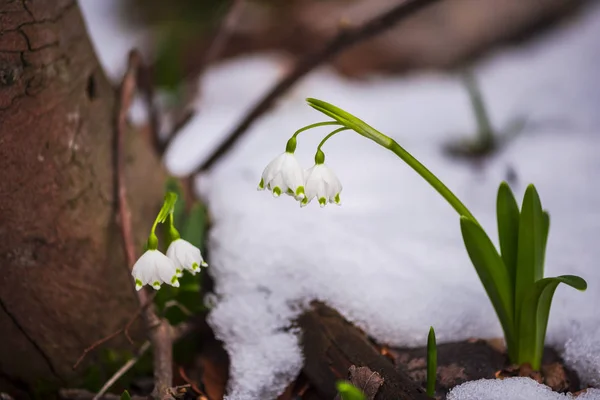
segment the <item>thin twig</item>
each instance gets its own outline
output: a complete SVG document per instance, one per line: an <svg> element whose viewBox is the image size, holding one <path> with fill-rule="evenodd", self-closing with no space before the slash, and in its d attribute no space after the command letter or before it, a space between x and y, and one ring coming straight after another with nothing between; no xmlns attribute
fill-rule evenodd
<svg viewBox="0 0 600 400"><path fill-rule="evenodd" d="M74 371L80 364L89 352L93 350L104 343L117 336L123 332L123 328L121 328L115 332L114 333L103 338L95 342L87 348L85 349L76 362L73 366Z"/></svg>
<svg viewBox="0 0 600 400"><path fill-rule="evenodd" d="M93 400L99 400L112 386L115 382L119 379L134 366L137 362L145 353L150 347L150 343L151 342L147 341L143 343L136 355L129 360L108 380L93 398Z"/></svg>
<svg viewBox="0 0 600 400"><path fill-rule="evenodd" d="M199 67L195 69L193 76L187 76L183 81L192 83L186 85L188 91L186 94L187 99L183 102L187 105L191 104L198 95L198 88L197 79L202 75L206 68L220 56L223 51L228 40L233 32L238 21L243 11L245 0L232 0L231 5L226 14L218 26L211 42L205 54ZM177 134L193 117L195 113L192 107L186 107L182 114L175 120L173 128L165 140L161 142L159 154L162 154L170 144Z"/></svg>
<svg viewBox="0 0 600 400"><path fill-rule="evenodd" d="M94 398L95 394L89 391L82 389L59 389L59 398L63 400L91 400ZM117 395L108 393L99 398L101 400L119 400L121 395ZM131 396L132 400L147 400L147 396L137 396L133 395L135 396Z"/></svg>
<svg viewBox="0 0 600 400"><path fill-rule="evenodd" d="M132 344L134 343L129 334L129 330L134 322L139 316L144 308L151 304L156 294L154 294L149 297L148 302L139 307L135 314L131 317L127 323L124 328L121 328L113 333L95 342L85 349L72 368L76 369L87 355L90 352L109 340L117 336L121 333L124 333L129 342Z"/></svg>
<svg viewBox="0 0 600 400"><path fill-rule="evenodd" d="M202 164L195 169L194 174L209 170L221 157L227 153L254 122L272 106L275 101L292 87L303 77L316 67L331 59L343 51L360 42L369 39L391 27L400 21L410 17L419 11L434 3L440 2L442 0L405 0L388 11L374 18L358 28L345 28L323 48L315 53L307 56L297 62L293 70L273 86L269 92L265 94L241 120L237 126L223 141Z"/></svg>
<svg viewBox="0 0 600 400"><path fill-rule="evenodd" d="M125 251L129 268L135 264L136 254L130 212L127 198L124 165L124 138L127 127L127 114L136 90L137 73L141 64L141 57L138 52L132 51L129 57L128 68L119 91L119 97L116 126L115 169L115 185L118 191L118 208L119 218ZM142 313L150 342L152 346L154 358L153 362L155 387L151 397L158 399L163 397L171 387L173 378L172 373L172 330L168 322L158 317L156 313L155 306L148 301L149 297L145 288L137 292L140 304L149 304Z"/></svg>

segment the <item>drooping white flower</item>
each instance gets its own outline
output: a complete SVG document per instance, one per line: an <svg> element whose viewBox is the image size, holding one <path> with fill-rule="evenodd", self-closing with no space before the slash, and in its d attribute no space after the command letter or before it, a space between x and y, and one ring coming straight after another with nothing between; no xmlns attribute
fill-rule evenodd
<svg viewBox="0 0 600 400"><path fill-rule="evenodd" d="M175 240L170 244L166 254L169 259L172 260L175 265L177 274L181 276L182 269L188 269L192 274L196 274L200 269L200 267L207 267L208 265L204 260L199 249L184 239L179 238Z"/></svg>
<svg viewBox="0 0 600 400"><path fill-rule="evenodd" d="M266 188L272 191L274 197L278 197L283 193L293 196L298 200L305 199L304 172L293 152L286 151L277 157L269 163L263 172L261 180L258 186L258 190L263 190Z"/></svg>
<svg viewBox="0 0 600 400"><path fill-rule="evenodd" d="M172 260L159 251L155 250L149 249L137 260L132 269L132 276L135 278L136 290L140 290L144 285L149 284L157 291L163 282L175 287L179 287L178 276L175 265Z"/></svg>
<svg viewBox="0 0 600 400"><path fill-rule="evenodd" d="M321 207L325 206L327 202L341 205L340 194L343 186L333 171L323 163L318 163L306 171L305 176L305 193L306 197L301 201L301 206L306 206L312 199L316 197Z"/></svg>

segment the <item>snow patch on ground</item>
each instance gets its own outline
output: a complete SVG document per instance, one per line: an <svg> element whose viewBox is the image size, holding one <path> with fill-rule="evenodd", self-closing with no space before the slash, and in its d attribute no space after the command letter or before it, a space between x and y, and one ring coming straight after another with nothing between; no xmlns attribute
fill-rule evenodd
<svg viewBox="0 0 600 400"><path fill-rule="evenodd" d="M594 43L600 32L600 9L575 25L536 43L492 57L476 69L495 125L502 128L521 115L530 119L525 131L505 149L478 168L443 156L442 144L471 134L475 128L467 97L455 76L428 74L401 79L374 78L365 82L346 81L327 70L315 72L250 129L236 149L199 183L201 191L209 203L214 223L210 241L211 272L216 282L217 303L209 320L230 351L232 366L229 399L274 399L299 372L302 360L296 334L287 330L294 318L311 299L326 301L378 340L394 345L424 346L429 325L435 325L439 342L501 335L499 324L462 245L456 213L427 184L392 154L353 133L342 133L324 146L328 164L337 172L344 186L342 207L320 208L313 204L303 210L290 198L272 199L267 193L255 191L263 167L282 150L294 129L326 119L304 104L304 97L317 97L349 110L402 144L452 188L491 233L495 232L495 197L498 184L514 169L519 180L513 187L520 199L527 184L534 181L553 220L548 247L547 275L578 274L588 279L589 289L584 294L561 286L557 291L550 320L548 342L562 350L569 339L575 340L578 331L571 329L580 320L599 326L600 319L593 305L600 302L598 259L600 250L594 243L600 232L600 192L594 184L600 172L600 123L597 112L600 86L595 78L600 61L600 53ZM216 90L204 99L213 111L199 117L173 148L169 162L178 172L189 170L238 120L242 109L250 104L235 98L240 87L246 100L258 95L281 69L276 61L253 58L226 64L227 74L206 75L205 81ZM310 168L317 142L328 132L325 128L300 135L297 154L305 166ZM584 364L571 363L584 376L599 360ZM575 350L566 347L567 356Z"/></svg>
<svg viewBox="0 0 600 400"><path fill-rule="evenodd" d="M561 394L552 391L548 386L540 384L529 378L514 377L501 380L486 380L484 379L465 383L452 389L448 396L447 400L529 400L533 399L538 400L558 400L575 399L574 396ZM587 392L577 397L578 400L600 400L600 390L596 389L589 389Z"/></svg>

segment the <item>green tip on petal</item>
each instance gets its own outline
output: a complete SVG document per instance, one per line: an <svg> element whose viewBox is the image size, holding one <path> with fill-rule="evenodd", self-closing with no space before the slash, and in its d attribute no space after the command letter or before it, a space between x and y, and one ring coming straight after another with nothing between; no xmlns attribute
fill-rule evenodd
<svg viewBox="0 0 600 400"><path fill-rule="evenodd" d="M319 203L321 207L325 207L325 206L327 203L327 199L324 197L322 197L318 199Z"/></svg>
<svg viewBox="0 0 600 400"><path fill-rule="evenodd" d="M300 202L300 206L303 207L305 207L308 203L309 202L307 197L304 197Z"/></svg>
<svg viewBox="0 0 600 400"><path fill-rule="evenodd" d="M179 287L179 284L177 275L174 275L171 279L171 285L175 287Z"/></svg>
<svg viewBox="0 0 600 400"><path fill-rule="evenodd" d="M275 197L279 197L281 194L282 193L280 188L276 186L277 187L273 188L272 193L273 191L273 196Z"/></svg>
<svg viewBox="0 0 600 400"><path fill-rule="evenodd" d="M305 193L304 188L303 186L299 186L296 190L295 197L297 200L303 200L305 197Z"/></svg>
<svg viewBox="0 0 600 400"><path fill-rule="evenodd" d="M208 267L208 264L204 261L202 261L201 266L204 267Z"/></svg>
<svg viewBox="0 0 600 400"><path fill-rule="evenodd" d="M334 202L339 205L341 205L340 193L336 194L335 199L334 197Z"/></svg>
<svg viewBox="0 0 600 400"><path fill-rule="evenodd" d="M183 276L183 274L181 269L176 269L176 276L179 277Z"/></svg>
<svg viewBox="0 0 600 400"><path fill-rule="evenodd" d="M288 188L286 192L286 194L291 195L289 196L294 196L294 191L290 188Z"/></svg>
<svg viewBox="0 0 600 400"><path fill-rule="evenodd" d="M156 290L160 289L161 285L159 281L156 281L152 283L152 287Z"/></svg>
<svg viewBox="0 0 600 400"><path fill-rule="evenodd" d="M257 190L263 190L265 189L264 182L264 181L261 177L261 179L258 186Z"/></svg>
<svg viewBox="0 0 600 400"><path fill-rule="evenodd" d="M192 269L193 271L197 271L199 268L199 267L198 263L194 262L192 265Z"/></svg>
<svg viewBox="0 0 600 400"><path fill-rule="evenodd" d="M135 279L135 286L136 290L140 291L139 290L143 287L143 284L141 280L139 279Z"/></svg>

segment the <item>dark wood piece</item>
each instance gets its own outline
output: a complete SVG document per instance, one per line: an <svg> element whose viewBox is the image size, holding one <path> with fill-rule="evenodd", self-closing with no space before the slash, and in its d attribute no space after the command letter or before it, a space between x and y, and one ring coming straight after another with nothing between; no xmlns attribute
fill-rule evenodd
<svg viewBox="0 0 600 400"><path fill-rule="evenodd" d="M384 381L374 400L425 400L429 399L422 388L410 378L406 372L395 369L393 364L385 357L380 354L363 333L347 321L335 310L321 303L314 303L313 308L300 316L297 322L303 333L301 342L305 358L303 373L308 379L312 387L325 399L332 399L336 396L335 382L340 379L347 379L348 371L352 365L365 366L380 374Z"/></svg>

